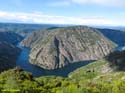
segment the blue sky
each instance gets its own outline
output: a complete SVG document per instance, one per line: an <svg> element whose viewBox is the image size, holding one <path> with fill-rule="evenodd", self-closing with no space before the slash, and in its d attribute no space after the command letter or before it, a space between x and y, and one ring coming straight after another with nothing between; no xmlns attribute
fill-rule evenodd
<svg viewBox="0 0 125 93"><path fill-rule="evenodd" d="M125 0L1 0L0 5L0 22L10 22L29 23L41 23L60 24L71 24L90 25L102 25L121 26L125 26Z"/></svg>

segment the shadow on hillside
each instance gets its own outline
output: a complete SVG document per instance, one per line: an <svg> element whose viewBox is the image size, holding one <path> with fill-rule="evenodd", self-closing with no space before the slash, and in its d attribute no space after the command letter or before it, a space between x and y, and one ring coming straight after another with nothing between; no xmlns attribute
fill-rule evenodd
<svg viewBox="0 0 125 93"><path fill-rule="evenodd" d="M106 58L110 64L110 67L115 68L116 71L125 71L125 50L123 51L115 51L109 54Z"/></svg>
<svg viewBox="0 0 125 93"><path fill-rule="evenodd" d="M114 42L119 46L124 46L125 40L125 31L116 30L110 29L98 29L103 35L109 39Z"/></svg>

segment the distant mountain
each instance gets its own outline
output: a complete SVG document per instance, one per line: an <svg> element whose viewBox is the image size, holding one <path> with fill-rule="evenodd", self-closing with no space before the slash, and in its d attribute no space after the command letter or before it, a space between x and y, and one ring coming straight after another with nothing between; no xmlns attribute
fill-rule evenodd
<svg viewBox="0 0 125 93"><path fill-rule="evenodd" d="M52 29L44 31L35 32L30 35L22 42L23 47L24 46L29 46L31 47L30 60L31 63L39 66L46 69L55 69L63 67L71 63L82 61L91 60L96 60L101 58L105 56L112 51L113 48L115 47L113 43L102 35L97 29L81 26L76 26L72 27L68 27Z"/></svg>
<svg viewBox="0 0 125 93"><path fill-rule="evenodd" d="M51 24L28 24L14 23L0 23L0 28L1 30L5 30L11 32L15 32L23 36L25 36L30 33L36 31L40 30L41 29L49 28L56 27L62 27L67 25L63 25Z"/></svg>
<svg viewBox="0 0 125 93"><path fill-rule="evenodd" d="M19 35L13 32L9 32L4 30L0 30L0 41L4 41L15 45L23 39L24 38Z"/></svg>
<svg viewBox="0 0 125 93"><path fill-rule="evenodd" d="M125 44L125 31L118 30L108 29L97 29L106 37L120 46L124 46Z"/></svg>
<svg viewBox="0 0 125 93"><path fill-rule="evenodd" d="M103 29L111 29L118 30L125 31L125 26L91 26L91 27Z"/></svg>

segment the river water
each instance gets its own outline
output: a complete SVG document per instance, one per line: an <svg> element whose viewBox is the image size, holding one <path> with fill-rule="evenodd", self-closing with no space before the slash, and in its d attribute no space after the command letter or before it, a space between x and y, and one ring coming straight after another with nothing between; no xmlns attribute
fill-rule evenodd
<svg viewBox="0 0 125 93"><path fill-rule="evenodd" d="M22 48L22 50L19 56L18 55L17 66L18 66L25 70L26 71L31 72L32 73L34 77L44 76L49 75L53 75L67 77L69 73L73 71L82 66L84 66L92 62L93 61L88 61L80 62L69 64L69 65L64 67L64 68L53 70L46 70L34 65L30 64L29 61L29 57L30 49L29 48L21 47L20 45L16 46L19 47L21 50ZM117 47L113 50L117 51L115 50L121 51L123 47L124 46L120 46L118 47Z"/></svg>
<svg viewBox="0 0 125 93"><path fill-rule="evenodd" d="M29 57L30 49L28 48L23 47L19 46L18 47L22 49L22 50L19 56L18 55L17 66L18 66L25 70L26 71L31 72L32 73L34 77L44 76L49 75L53 75L67 77L69 73L73 71L82 66L89 64L91 62L93 61L91 61L79 62L71 64L70 64L67 66L63 68L54 70L46 70L34 65L30 64L29 61Z"/></svg>

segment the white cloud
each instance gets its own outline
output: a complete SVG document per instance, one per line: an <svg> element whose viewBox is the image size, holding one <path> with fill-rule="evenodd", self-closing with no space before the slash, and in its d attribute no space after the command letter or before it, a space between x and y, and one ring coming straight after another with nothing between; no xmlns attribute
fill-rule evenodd
<svg viewBox="0 0 125 93"><path fill-rule="evenodd" d="M16 12L8 12L0 11L0 21L3 20L6 22L6 21L9 22L17 22L32 23L45 23L50 24L48 23L53 24L72 24L87 25L122 25L120 24L125 25L125 21L121 22L120 21L118 22L117 20L117 24L115 21L106 19L107 18L101 17L95 17L97 16L89 17L69 17L61 16L47 15L43 13L39 12L30 13Z"/></svg>
<svg viewBox="0 0 125 93"><path fill-rule="evenodd" d="M55 6L53 7L60 6L69 6L71 3L68 1L59 1L55 2L52 2L47 5L50 6Z"/></svg>
<svg viewBox="0 0 125 93"><path fill-rule="evenodd" d="M125 0L71 0L72 2L82 4L94 4L108 6L113 6L124 7L125 5Z"/></svg>

